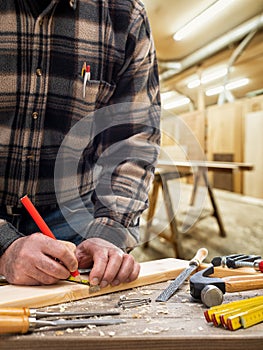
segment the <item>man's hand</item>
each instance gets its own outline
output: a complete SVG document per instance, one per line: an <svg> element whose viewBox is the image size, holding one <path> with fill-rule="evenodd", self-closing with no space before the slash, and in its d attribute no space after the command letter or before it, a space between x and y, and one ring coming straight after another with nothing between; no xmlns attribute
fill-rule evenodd
<svg viewBox="0 0 263 350"><path fill-rule="evenodd" d="M12 284L25 285L55 284L59 279L65 279L69 277L70 273L69 271L75 271L78 267L76 257L73 250L61 242L47 237L40 233L34 233L32 235L20 238L13 242L4 253L0 259L0 274L4 275L8 282Z"/></svg>
<svg viewBox="0 0 263 350"><path fill-rule="evenodd" d="M119 248L109 242L99 238L91 238L86 240L77 246L76 254L79 264L79 268L87 268L93 265L89 278L91 283L95 285L100 285L101 288L105 287L110 284L114 286L124 282L131 282L137 278L140 270L140 266L131 255L125 253Z"/></svg>

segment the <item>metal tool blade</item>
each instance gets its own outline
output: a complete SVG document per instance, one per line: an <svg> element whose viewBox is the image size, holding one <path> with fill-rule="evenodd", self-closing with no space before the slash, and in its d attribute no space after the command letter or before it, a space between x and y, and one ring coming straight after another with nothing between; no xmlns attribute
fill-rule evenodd
<svg viewBox="0 0 263 350"><path fill-rule="evenodd" d="M188 267L183 271L182 271L176 279L156 298L156 301L161 301L163 302L168 300L176 291L182 284L190 275L190 274L198 268L203 260L207 257L208 252L206 248L199 248L194 257L189 261L189 267Z"/></svg>
<svg viewBox="0 0 263 350"><path fill-rule="evenodd" d="M91 325L101 326L112 325L120 324L125 323L125 321L121 319L95 319L75 320L65 320L61 319L61 320L50 321L36 320L32 320L29 318L30 323L35 326L39 328L43 327L47 327L64 328L74 328L85 327Z"/></svg>
<svg viewBox="0 0 263 350"><path fill-rule="evenodd" d="M38 318L57 317L76 317L83 317L87 318L97 316L107 316L120 315L120 312L118 311L112 311L84 312L80 311L74 312L47 312L37 311L33 310L35 311L31 311L31 316Z"/></svg>
<svg viewBox="0 0 263 350"><path fill-rule="evenodd" d="M167 288L157 297L155 301L165 302L166 301L171 297L182 284L191 274L193 271L197 269L197 266L193 265L191 265L182 272L175 280L171 282Z"/></svg>

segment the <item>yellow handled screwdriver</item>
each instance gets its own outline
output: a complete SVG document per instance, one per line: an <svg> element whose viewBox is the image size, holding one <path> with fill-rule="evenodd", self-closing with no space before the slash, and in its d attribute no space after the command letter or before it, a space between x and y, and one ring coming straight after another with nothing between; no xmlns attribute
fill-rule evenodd
<svg viewBox="0 0 263 350"><path fill-rule="evenodd" d="M73 320L62 320L64 319L58 320L36 320L36 318L25 316L27 315L17 316L8 316L4 315L0 317L0 334L24 334L32 331L37 328L46 327L55 327L55 329L72 328L78 328L85 327L89 325L103 326L110 325L114 325L118 324L125 323L125 321L121 319L95 319Z"/></svg>
<svg viewBox="0 0 263 350"><path fill-rule="evenodd" d="M105 316L109 316L118 315L121 313L118 311L109 311L85 312L81 311L75 312L45 312L39 311L35 309L30 309L26 307L17 308L11 307L6 307L4 308L0 308L0 316L24 316L33 317L37 319L41 318L54 317L82 317Z"/></svg>

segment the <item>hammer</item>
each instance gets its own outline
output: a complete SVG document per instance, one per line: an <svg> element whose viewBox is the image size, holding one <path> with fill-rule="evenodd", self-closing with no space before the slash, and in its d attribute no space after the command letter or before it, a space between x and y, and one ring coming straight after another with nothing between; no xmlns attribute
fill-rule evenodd
<svg viewBox="0 0 263 350"><path fill-rule="evenodd" d="M253 290L263 288L263 279L262 274L258 275L254 275L232 276L221 279L216 277L208 277L214 273L214 266L210 264L207 268L196 273L190 278L190 292L191 296L195 299L200 300L208 307L218 305L222 303L223 299L223 295L227 292L236 292L249 290Z"/></svg>

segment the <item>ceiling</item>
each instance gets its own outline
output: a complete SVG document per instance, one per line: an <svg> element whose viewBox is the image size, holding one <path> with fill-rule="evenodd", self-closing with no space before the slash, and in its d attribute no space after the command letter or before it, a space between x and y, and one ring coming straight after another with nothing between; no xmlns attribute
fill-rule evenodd
<svg viewBox="0 0 263 350"><path fill-rule="evenodd" d="M263 0L224 0L230 3L227 7L205 23L198 27L187 38L175 42L172 34L204 10L213 4L217 0L143 0L149 17L155 43L158 61L161 84L161 90L165 92L173 90L177 93L189 97L192 109L200 108L200 104L206 106L217 103L219 96L215 95L208 97L204 93L207 88L216 86L242 78L249 78L249 83L245 86L231 91L232 98L236 99L246 96L250 93L259 94L263 87L262 71L263 63ZM218 69L223 65L228 65L232 67L227 77L219 79L210 83L193 89L187 88L187 83L196 76L200 78L209 69ZM250 24L250 29L245 28L245 24ZM199 102L201 94L204 102ZM189 106L185 106L180 109L189 109Z"/></svg>

